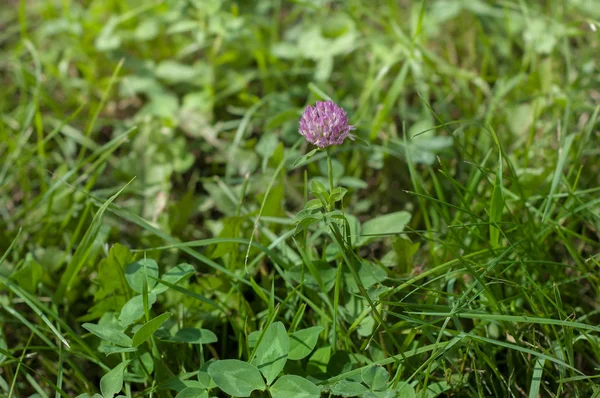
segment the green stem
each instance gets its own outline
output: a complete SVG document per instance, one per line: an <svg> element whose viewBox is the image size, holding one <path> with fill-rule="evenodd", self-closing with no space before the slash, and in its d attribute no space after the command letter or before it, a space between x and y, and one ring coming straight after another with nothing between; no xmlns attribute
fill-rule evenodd
<svg viewBox="0 0 600 398"><path fill-rule="evenodd" d="M327 161L328 171L329 187L329 191L330 197L328 201L327 210L329 211L334 210L336 204L332 201L331 196L333 192L333 186L334 188L333 179L333 170L332 166L331 149L327 147Z"/></svg>
<svg viewBox="0 0 600 398"><path fill-rule="evenodd" d="M329 186L330 194L332 194L334 186L333 183L333 173L332 166L331 149L327 147L327 160L328 168Z"/></svg>

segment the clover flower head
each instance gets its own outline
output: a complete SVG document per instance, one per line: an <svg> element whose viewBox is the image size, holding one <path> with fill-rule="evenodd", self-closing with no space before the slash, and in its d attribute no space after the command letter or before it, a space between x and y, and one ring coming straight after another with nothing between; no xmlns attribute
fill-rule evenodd
<svg viewBox="0 0 600 398"><path fill-rule="evenodd" d="M300 120L299 127L299 133L306 138L306 140L322 149L335 145L339 145L343 143L346 138L354 140L354 136L349 132L356 128L349 124L347 115L343 108L331 101L324 101L326 102L317 101L315 106L308 106L305 110Z"/></svg>

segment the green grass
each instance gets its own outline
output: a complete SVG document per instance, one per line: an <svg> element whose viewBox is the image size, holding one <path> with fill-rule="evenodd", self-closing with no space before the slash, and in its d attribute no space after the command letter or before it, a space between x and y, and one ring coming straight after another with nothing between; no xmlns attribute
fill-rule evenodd
<svg viewBox="0 0 600 398"><path fill-rule="evenodd" d="M600 11L588 0L487 1L481 0L373 1L190 0L156 1L11 1L0 9L0 282L0 397L124 396L129 397L289 396L432 397L438 396L599 397L600 181L600 69L598 62ZM298 135L298 121L305 106L328 98L345 107L360 139L299 159L314 149Z"/></svg>

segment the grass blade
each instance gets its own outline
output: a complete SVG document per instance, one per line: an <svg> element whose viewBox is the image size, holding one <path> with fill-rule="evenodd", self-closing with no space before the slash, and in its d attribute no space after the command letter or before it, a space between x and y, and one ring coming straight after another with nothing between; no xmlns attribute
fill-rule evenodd
<svg viewBox="0 0 600 398"><path fill-rule="evenodd" d="M532 377L531 384L528 396L530 398L539 398L539 392L542 379L542 375L545 362L545 360L537 358Z"/></svg>
<svg viewBox="0 0 600 398"><path fill-rule="evenodd" d="M76 277L79 272L84 265L90 253L93 244L101 228L104 214L109 205L124 191L131 182L131 180L115 194L105 201L96 213L90 225L76 251L61 278L56 292L53 299L59 303L63 298L66 292L68 292Z"/></svg>
<svg viewBox="0 0 600 398"><path fill-rule="evenodd" d="M546 200L544 210L542 217L542 222L545 223L548 217L551 205L553 201L552 198L558 188L558 184L560 179L571 147L575 136L574 134L569 134L564 140L559 150L559 155L557 164L553 176L550 191Z"/></svg>

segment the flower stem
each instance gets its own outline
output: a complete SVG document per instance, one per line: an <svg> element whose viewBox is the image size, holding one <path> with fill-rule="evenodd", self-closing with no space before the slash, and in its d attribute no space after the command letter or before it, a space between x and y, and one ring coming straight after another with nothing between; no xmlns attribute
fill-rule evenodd
<svg viewBox="0 0 600 398"><path fill-rule="evenodd" d="M333 171L332 166L331 149L327 147L327 159L328 171L329 183L329 187L330 195L332 194L334 186L333 183Z"/></svg>

